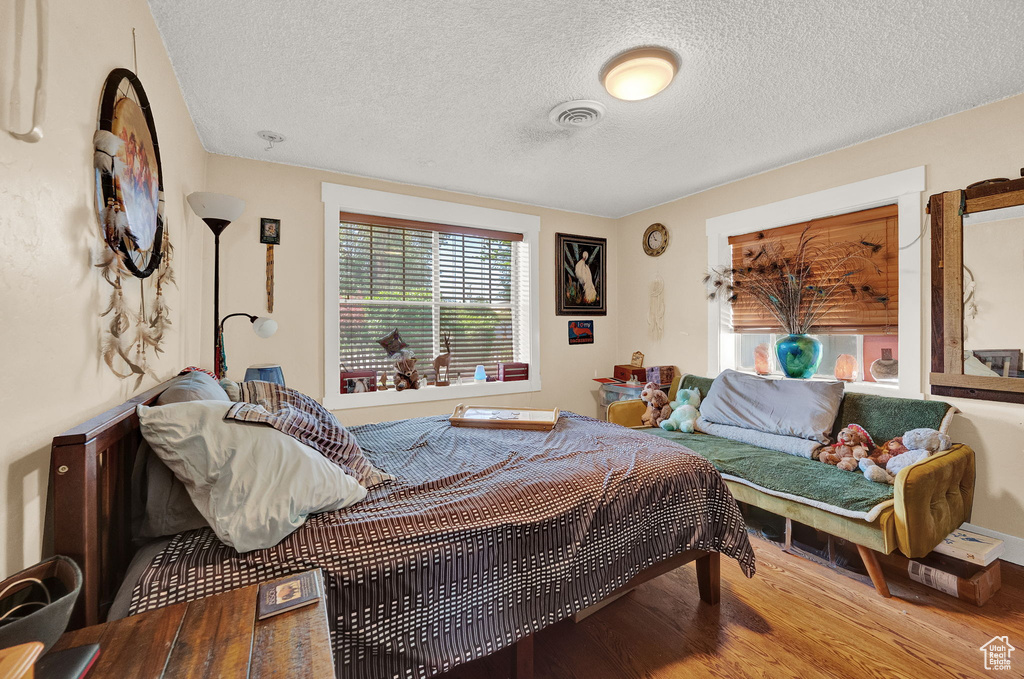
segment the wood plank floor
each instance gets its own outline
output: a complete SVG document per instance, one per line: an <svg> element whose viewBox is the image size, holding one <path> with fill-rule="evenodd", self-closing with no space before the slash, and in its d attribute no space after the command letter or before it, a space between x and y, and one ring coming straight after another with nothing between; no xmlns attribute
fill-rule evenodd
<svg viewBox="0 0 1024 679"><path fill-rule="evenodd" d="M998 676L1024 676L1024 568L1003 562L1002 589L983 608L967 604L911 581L905 575L885 567L894 599L883 599L869 586L783 551L771 543L752 538L758 558L758 573L751 581L745 578L734 561L722 558L722 600L718 608L699 603L694 567L685 566L648 583L580 623L564 621L539 632L535 643L537 679L667 679L698 677L894 677L912 679L991 676L984 669L980 646L995 636L1007 635L1016 648L1012 671ZM507 651L468 664L442 676L446 679L480 679L508 676L510 657Z"/></svg>

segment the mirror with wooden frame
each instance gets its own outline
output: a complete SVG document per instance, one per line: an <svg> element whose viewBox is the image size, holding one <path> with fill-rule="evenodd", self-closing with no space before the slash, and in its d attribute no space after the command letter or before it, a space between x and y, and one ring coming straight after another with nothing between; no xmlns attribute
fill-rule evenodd
<svg viewBox="0 0 1024 679"><path fill-rule="evenodd" d="M932 344L931 393L936 395L1024 403L1024 316L1021 312L1021 301L1024 297L1024 178L1012 180L987 180L963 189L932 195L927 206L931 216Z"/></svg>

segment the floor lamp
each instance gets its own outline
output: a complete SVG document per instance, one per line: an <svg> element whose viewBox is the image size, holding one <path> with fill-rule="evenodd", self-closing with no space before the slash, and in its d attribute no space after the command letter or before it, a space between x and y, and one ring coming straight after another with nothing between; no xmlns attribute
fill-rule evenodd
<svg viewBox="0 0 1024 679"><path fill-rule="evenodd" d="M192 209L209 227L214 234L215 242L214 301L214 321L213 325L214 345L215 373L218 379L223 378L224 368L222 334L222 325L219 308L219 264L220 236L226 227L241 215L245 207L245 202L238 198L222 194L206 192L194 192L187 196L187 201Z"/></svg>

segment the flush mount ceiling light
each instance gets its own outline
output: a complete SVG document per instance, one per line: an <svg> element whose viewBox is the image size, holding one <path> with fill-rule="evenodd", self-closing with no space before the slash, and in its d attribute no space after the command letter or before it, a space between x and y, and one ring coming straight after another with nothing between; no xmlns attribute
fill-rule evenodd
<svg viewBox="0 0 1024 679"><path fill-rule="evenodd" d="M648 47L631 50L621 54L611 60L602 71L601 80L609 94L621 100L634 101L645 99L654 96L666 88L672 81L678 69L678 58L666 48Z"/></svg>

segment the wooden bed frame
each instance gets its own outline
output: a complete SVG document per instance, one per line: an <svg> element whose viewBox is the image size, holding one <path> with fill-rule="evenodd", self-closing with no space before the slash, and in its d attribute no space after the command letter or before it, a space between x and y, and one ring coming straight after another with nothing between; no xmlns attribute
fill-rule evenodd
<svg viewBox="0 0 1024 679"><path fill-rule="evenodd" d="M152 405L168 384L163 383L53 438L50 472L55 552L74 559L82 570L83 584L69 627L74 629L103 623L135 552L131 537L131 477L137 451L142 440L136 408L139 404ZM661 562L643 571L604 601L582 612L582 617L641 584L687 563L696 561L700 599L711 605L718 604L720 593L719 553L691 550ZM518 641L512 653L513 675L519 679L532 678L533 658L533 635Z"/></svg>

